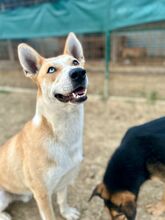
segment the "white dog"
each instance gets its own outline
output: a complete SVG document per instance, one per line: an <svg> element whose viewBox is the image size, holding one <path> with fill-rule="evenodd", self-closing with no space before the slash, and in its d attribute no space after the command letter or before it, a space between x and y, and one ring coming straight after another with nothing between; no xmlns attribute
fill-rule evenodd
<svg viewBox="0 0 165 220"><path fill-rule="evenodd" d="M28 201L33 195L37 203L42 220L55 220L55 217L52 205L52 196L53 192L57 192L57 199L60 206L60 210L63 217L68 220L74 220L79 218L79 213L75 208L70 208L67 202L67 187L74 179L78 172L80 163L83 158L82 138L83 132L83 103L87 98L86 94L88 81L84 67L84 59L82 47L80 43L74 34L70 33L67 39L63 55L52 58L46 59L39 55L36 51L26 44L20 44L18 48L18 53L20 62L24 70L26 76L31 78L38 86L36 109L36 113L32 120L27 123L24 128L0 148L0 220L8 220L12 218L4 211L11 202L17 200Z"/></svg>

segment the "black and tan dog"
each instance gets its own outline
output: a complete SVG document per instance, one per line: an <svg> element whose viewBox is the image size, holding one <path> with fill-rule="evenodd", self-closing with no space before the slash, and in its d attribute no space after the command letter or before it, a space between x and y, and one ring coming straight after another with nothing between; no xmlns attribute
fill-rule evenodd
<svg viewBox="0 0 165 220"><path fill-rule="evenodd" d="M119 146L112 156L108 164L103 180L101 184L97 185L92 194L90 200L94 196L98 196L102 198L106 207L107 207L110 215L113 220L125 219L132 220L136 219L137 200L140 188L144 182L155 176L165 181L165 117L152 121L142 125L130 128L126 133ZM155 208L157 209L150 208L152 212L156 211L155 215L156 213L162 214L165 210L165 194L162 200Z"/></svg>

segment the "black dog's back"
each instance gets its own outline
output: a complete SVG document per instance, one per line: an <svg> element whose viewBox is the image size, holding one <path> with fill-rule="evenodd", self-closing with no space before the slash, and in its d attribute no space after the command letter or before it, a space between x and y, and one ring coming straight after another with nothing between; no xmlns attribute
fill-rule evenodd
<svg viewBox="0 0 165 220"><path fill-rule="evenodd" d="M112 156L107 167L104 177L103 181L109 190L114 191L127 190L131 191L136 194L138 194L141 184L145 181L151 177L151 173L148 167L151 165L155 165L160 164L165 165L165 117L160 118L139 126L133 127L128 130L123 138L119 147Z"/></svg>
<svg viewBox="0 0 165 220"><path fill-rule="evenodd" d="M128 130L124 136L121 142L121 144L125 142L129 141L133 139L137 136L141 136L146 137L144 136L148 137L149 135L160 134L165 134L165 117L164 117L157 119L146 123L138 126L133 127L129 129Z"/></svg>

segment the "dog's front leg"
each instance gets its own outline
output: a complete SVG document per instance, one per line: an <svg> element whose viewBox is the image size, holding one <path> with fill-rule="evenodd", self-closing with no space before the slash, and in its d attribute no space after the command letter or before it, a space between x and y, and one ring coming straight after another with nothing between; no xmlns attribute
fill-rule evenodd
<svg viewBox="0 0 165 220"><path fill-rule="evenodd" d="M64 189L58 192L57 193L57 201L59 205L61 214L65 219L70 220L75 220L79 219L80 215L80 214L77 210L77 209L69 207L68 203L67 202L67 187L64 188Z"/></svg>
<svg viewBox="0 0 165 220"><path fill-rule="evenodd" d="M42 220L55 220L55 217L52 204L52 197L48 194L47 190L43 187L40 187L38 186L34 189L32 189L33 194L38 206L40 214L42 218Z"/></svg>

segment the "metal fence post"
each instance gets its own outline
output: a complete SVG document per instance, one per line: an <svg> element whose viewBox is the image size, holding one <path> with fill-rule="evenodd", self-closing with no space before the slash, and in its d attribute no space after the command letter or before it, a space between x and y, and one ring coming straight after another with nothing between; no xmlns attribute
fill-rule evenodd
<svg viewBox="0 0 165 220"><path fill-rule="evenodd" d="M104 84L104 97L106 100L109 96L109 86L110 70L109 68L110 64L110 31L107 31L105 34L105 69Z"/></svg>

